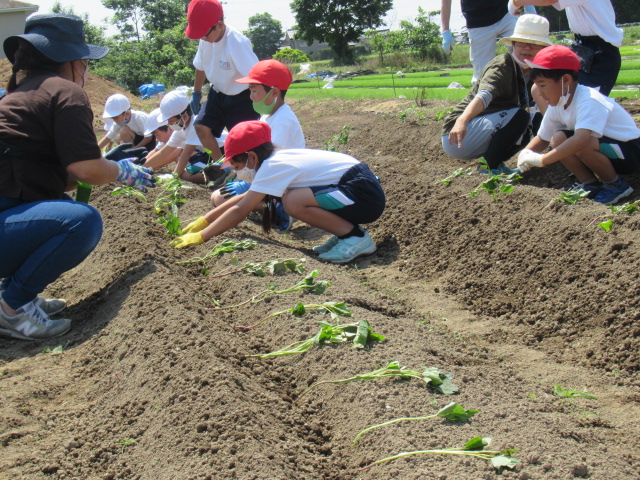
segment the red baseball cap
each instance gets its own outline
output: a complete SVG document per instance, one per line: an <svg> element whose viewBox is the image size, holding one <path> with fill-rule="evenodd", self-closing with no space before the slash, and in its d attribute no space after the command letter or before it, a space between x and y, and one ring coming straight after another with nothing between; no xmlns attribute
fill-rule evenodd
<svg viewBox="0 0 640 480"><path fill-rule="evenodd" d="M189 3L187 12L188 24L184 34L189 38L198 40L205 36L211 27L219 23L223 16L223 11L222 6L218 0L193 0Z"/></svg>
<svg viewBox="0 0 640 480"><path fill-rule="evenodd" d="M222 167L230 166L229 159L239 154L244 153L258 146L271 141L271 128L267 123L259 121L246 121L237 124L230 130L225 140L224 146L226 159Z"/></svg>
<svg viewBox="0 0 640 480"><path fill-rule="evenodd" d="M535 68L547 70L561 70L580 71L580 61L578 56L568 47L561 45L552 45L542 49L537 53L532 61L526 60L525 61L531 68Z"/></svg>
<svg viewBox="0 0 640 480"><path fill-rule="evenodd" d="M252 83L265 85L269 87L276 87L281 90L287 90L292 82L292 75L288 67L277 60L270 59L258 62L250 69L248 76L235 80L239 83Z"/></svg>

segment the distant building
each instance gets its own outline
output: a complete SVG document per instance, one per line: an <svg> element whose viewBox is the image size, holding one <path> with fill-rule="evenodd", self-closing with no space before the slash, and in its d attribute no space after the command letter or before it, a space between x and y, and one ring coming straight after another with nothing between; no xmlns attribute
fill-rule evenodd
<svg viewBox="0 0 640 480"><path fill-rule="evenodd" d="M309 46L305 40L295 39L296 29L290 29L285 32L284 36L281 40L280 48L290 47L291 48L300 50L308 55L318 51L331 49L327 43L321 43L315 40ZM370 42L370 38L364 35L356 43L350 42L349 46L369 46ZM388 28L383 30L378 30L378 33L388 33Z"/></svg>
<svg viewBox="0 0 640 480"><path fill-rule="evenodd" d="M0 0L0 45L3 44L4 40L11 36L24 33L24 28L27 17L38 10L39 6L15 0ZM0 59L5 58L4 51L0 47Z"/></svg>

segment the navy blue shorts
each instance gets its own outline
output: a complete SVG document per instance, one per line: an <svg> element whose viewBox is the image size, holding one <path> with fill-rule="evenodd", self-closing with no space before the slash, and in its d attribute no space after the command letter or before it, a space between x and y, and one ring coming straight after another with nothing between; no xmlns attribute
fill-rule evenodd
<svg viewBox="0 0 640 480"><path fill-rule="evenodd" d="M252 102L250 98L250 92L248 89L236 95L228 95L218 92L211 88L207 98L204 115L199 115L194 125L204 125L210 128L213 134L216 138L220 136L225 127L229 130L238 123L251 120L259 120L260 116L253 108Z"/></svg>
<svg viewBox="0 0 640 480"><path fill-rule="evenodd" d="M379 180L365 163L358 163L345 172L337 185L310 187L320 207L333 213L355 225L370 223L378 219L383 213L385 206L385 195Z"/></svg>
<svg viewBox="0 0 640 480"><path fill-rule="evenodd" d="M604 136L598 139L600 144L600 152L610 160L615 170L619 174L630 174L635 172L640 169L640 137L636 139L625 142ZM561 131L569 138L574 135L574 131L568 130Z"/></svg>

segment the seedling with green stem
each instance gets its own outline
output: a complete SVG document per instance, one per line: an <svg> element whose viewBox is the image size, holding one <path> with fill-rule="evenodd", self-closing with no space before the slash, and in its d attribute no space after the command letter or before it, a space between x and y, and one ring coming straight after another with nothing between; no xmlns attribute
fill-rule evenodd
<svg viewBox="0 0 640 480"><path fill-rule="evenodd" d="M270 260L259 263L247 263L239 268L233 267L211 276L211 278L219 278L243 272L250 273L256 276L263 277L270 275L281 275L288 272L304 273L305 269L305 258L297 259L289 258L291 259L282 259ZM234 257L231 261L234 266L238 265L238 260Z"/></svg>
<svg viewBox="0 0 640 480"><path fill-rule="evenodd" d="M122 446L121 447L121 452L119 453L123 454L126 448L135 442L136 442L136 439L132 438L128 438L116 443L116 445Z"/></svg>
<svg viewBox="0 0 640 480"><path fill-rule="evenodd" d="M136 188L126 185L121 185L123 186L116 187L111 193L112 196L124 195L125 197L134 198L141 200L147 204L148 201L143 192Z"/></svg>
<svg viewBox="0 0 640 480"><path fill-rule="evenodd" d="M628 202L621 205L610 205L609 207L613 213L613 214L606 215L598 217L591 222L590 225L600 220L603 220L598 223L598 227L603 229L604 231L609 232L612 228L614 224L613 218L615 215L619 215L626 214L630 215L636 212L640 209L640 200L633 202Z"/></svg>
<svg viewBox="0 0 640 480"><path fill-rule="evenodd" d="M311 338L301 341L295 342L279 350L265 354L247 355L262 358L305 353L315 346L319 346L325 344L337 344L352 341L355 348L364 348L368 341L383 341L385 337L374 332L371 328L367 320L363 319L356 323L348 324L336 325L326 322L320 322L321 327L318 333Z"/></svg>
<svg viewBox="0 0 640 480"><path fill-rule="evenodd" d="M490 444L491 439L477 436L471 439L466 443L464 447L455 448L435 449L404 452L378 460L364 467L358 469L358 471L366 470L374 466L394 460L410 456L426 454L441 454L473 457L486 460L490 460L494 467L500 470L506 469L511 469L517 465L520 461L511 456L518 451L514 449L508 449L500 451L492 451L483 449Z"/></svg>
<svg viewBox="0 0 640 480"><path fill-rule="evenodd" d="M314 270L307 275L303 280L288 288L280 290L276 290L276 286L272 285L263 291L240 303L228 306L224 306L212 308L208 308L207 310L218 310L235 308L252 303L258 303L264 300L269 296L290 293L298 291L304 291L317 294L322 294L332 283L328 281L315 281L315 277L319 274L319 270Z"/></svg>
<svg viewBox="0 0 640 480"><path fill-rule="evenodd" d="M41 352L42 353L46 353L50 354L55 355L63 353L67 345L59 345L55 347L48 346L44 348Z"/></svg>
<svg viewBox="0 0 640 480"><path fill-rule="evenodd" d="M505 194L509 194L513 192L515 185L522 177L519 173L513 173L508 175L503 173L497 174L492 174L488 164L485 159L481 158L480 161L480 168L486 170L488 173L488 179L480 183L470 194L471 197L477 197L482 190L486 191L492 198L494 202L498 202L500 193Z"/></svg>
<svg viewBox="0 0 640 480"><path fill-rule="evenodd" d="M454 422L458 422L467 421L479 411L472 409L466 410L454 401L441 408L436 414L419 417L404 417L395 419L379 424L371 426L359 432L354 439L353 444L357 445L359 439L366 433L374 429L401 422L408 421L426 420L439 417Z"/></svg>
<svg viewBox="0 0 640 480"><path fill-rule="evenodd" d="M554 384L553 393L555 396L567 398L577 398L598 399L595 395L591 394L586 391L578 391L566 389L557 384Z"/></svg>
<svg viewBox="0 0 640 480"><path fill-rule="evenodd" d="M352 314L347 306L344 302L327 302L320 304L305 304L299 302L293 307L285 310L274 312L258 322L250 326L237 326L235 327L246 331L254 328L277 316L290 313L297 317L302 317L306 315L310 309L324 313L329 313L334 321L340 317L338 316L351 317Z"/></svg>
<svg viewBox="0 0 640 480"><path fill-rule="evenodd" d="M348 143L351 126L343 126L342 130L325 142L324 147L325 150L337 152L340 146Z"/></svg>
<svg viewBox="0 0 640 480"><path fill-rule="evenodd" d="M182 233L180 228L179 213L179 205L185 202L180 190L192 187L184 186L178 175L174 173L171 178L164 180L160 180L159 184L164 187L164 192L157 197L154 203L154 211L161 216L156 221L164 225L169 235L173 237Z"/></svg>
<svg viewBox="0 0 640 480"><path fill-rule="evenodd" d="M253 250L257 245L257 241L250 239L245 239L238 242L229 239L225 239L221 243L216 245L203 256L201 257L192 257L186 260L177 262L185 264L198 263L202 264L204 274L206 275L209 273L205 263L208 259L230 252L236 251Z"/></svg>
<svg viewBox="0 0 640 480"><path fill-rule="evenodd" d="M385 366L372 372L357 375L345 379L320 381L313 384L300 394L294 402L295 403L312 390L321 385L326 384L335 384L339 385L362 380L370 380L384 378L409 379L414 378L422 381L438 393L447 394L453 394L459 390L452 382L452 375L441 371L434 367L423 367L423 371L412 370L400 365L397 361L391 361Z"/></svg>
<svg viewBox="0 0 640 480"><path fill-rule="evenodd" d="M472 169L469 167L465 168L459 168L457 169L452 173L446 177L442 179L437 180L437 182L444 184L445 186L449 186L452 182L454 178L464 175L467 175L472 174Z"/></svg>

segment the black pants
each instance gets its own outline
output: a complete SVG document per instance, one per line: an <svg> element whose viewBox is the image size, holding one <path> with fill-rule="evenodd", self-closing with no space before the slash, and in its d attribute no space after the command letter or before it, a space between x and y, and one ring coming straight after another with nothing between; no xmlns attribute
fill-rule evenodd
<svg viewBox="0 0 640 480"><path fill-rule="evenodd" d="M506 161L519 151L524 148L530 139L529 129L528 128L530 115L525 109L519 109L513 117L510 122L500 129L495 133L484 156L490 169L496 169L501 162ZM524 135L519 144L515 143Z"/></svg>

